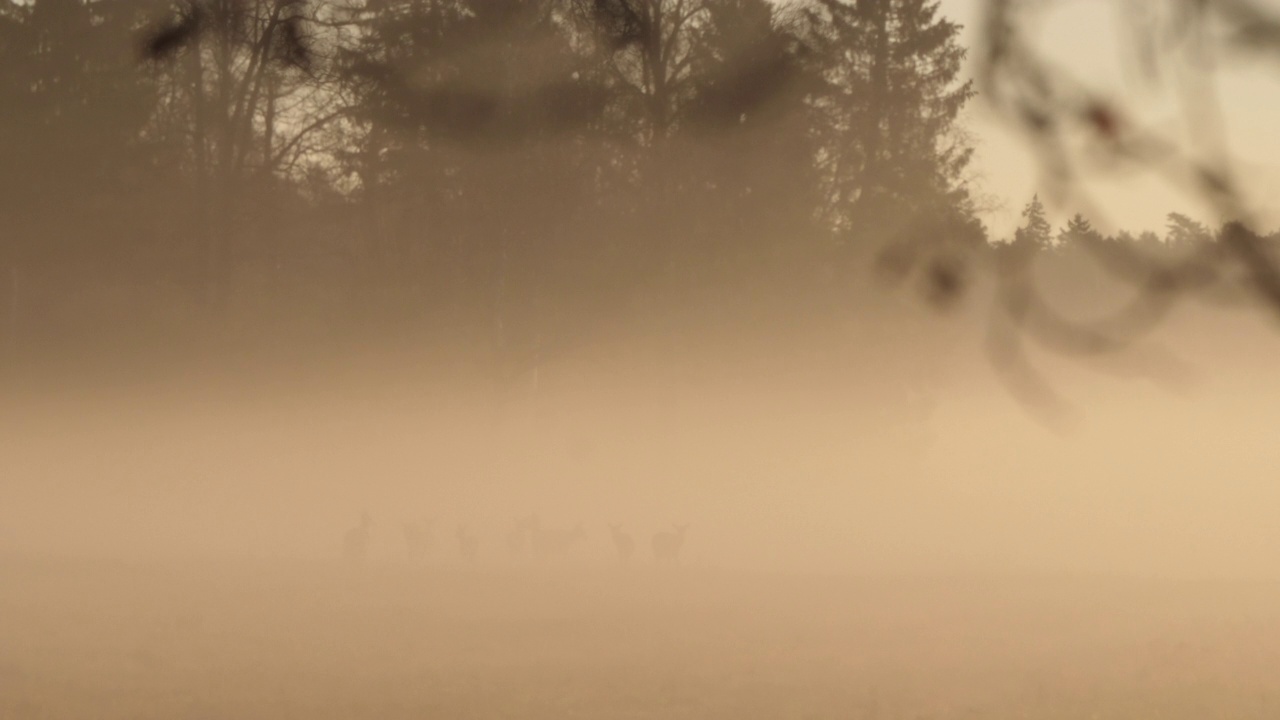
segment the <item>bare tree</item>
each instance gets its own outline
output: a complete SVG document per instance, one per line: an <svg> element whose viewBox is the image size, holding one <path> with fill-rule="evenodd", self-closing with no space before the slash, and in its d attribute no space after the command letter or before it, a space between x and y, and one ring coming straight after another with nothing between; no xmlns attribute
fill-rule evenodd
<svg viewBox="0 0 1280 720"><path fill-rule="evenodd" d="M174 134L185 150L204 205L198 225L202 234L206 286L213 300L221 301L235 264L248 249L234 244L253 195L266 196L277 179L299 173L315 157L324 130L347 113L328 90L327 60L332 50L332 37L326 36L330 13L327 6L302 0L208 0L179 3L173 19L150 35L143 48L146 57L164 67L163 96L153 132ZM258 227L270 229L270 223L259 223ZM271 202L260 205L270 211Z"/></svg>

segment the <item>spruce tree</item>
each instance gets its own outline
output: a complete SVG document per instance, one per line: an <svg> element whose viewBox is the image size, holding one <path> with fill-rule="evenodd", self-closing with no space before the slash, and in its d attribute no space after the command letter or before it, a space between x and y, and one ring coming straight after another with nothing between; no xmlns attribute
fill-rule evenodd
<svg viewBox="0 0 1280 720"><path fill-rule="evenodd" d="M1166 241L1172 246L1186 246L1198 244L1211 240L1211 235L1208 229L1201 223L1183 214L1174 212L1167 215L1167 230Z"/></svg>
<svg viewBox="0 0 1280 720"><path fill-rule="evenodd" d="M838 220L852 221L859 216L903 217L903 213L960 211L965 216L973 215L962 178L974 152L955 127L958 115L975 93L971 81L959 81L965 50L959 43L960 26L940 16L936 0L818 0L817 9L809 14L813 42L824 59L827 90L814 102L824 118L817 130L824 138L824 158Z"/></svg>
<svg viewBox="0 0 1280 720"><path fill-rule="evenodd" d="M1022 211L1023 225L1016 230L1014 244L1039 248L1049 247L1051 240L1051 227L1046 218L1045 209L1037 193Z"/></svg>
<svg viewBox="0 0 1280 720"><path fill-rule="evenodd" d="M1089 221L1079 213L1075 213L1068 221L1067 225L1058 233L1058 241L1065 246L1073 242L1083 240L1102 240L1101 234L1095 230Z"/></svg>

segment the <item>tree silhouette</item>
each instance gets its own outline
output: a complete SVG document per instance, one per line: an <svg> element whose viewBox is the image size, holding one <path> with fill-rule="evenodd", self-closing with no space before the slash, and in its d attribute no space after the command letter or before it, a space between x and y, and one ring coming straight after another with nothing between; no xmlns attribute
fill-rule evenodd
<svg viewBox="0 0 1280 720"><path fill-rule="evenodd" d="M962 80L959 29L929 0L826 0L786 7L761 0L521 0L517 2L365 0L326 4L289 0L205 0L177 3L160 23L143 3L38 0L0 5L0 103L20 110L0 115L0 208L11 231L0 261L28 273L42 261L74 287L68 271L76 262L157 298L164 287L202 288L209 323L230 303L264 316L292 297L318 326L343 317L372 333L384 323L422 323L488 351L498 376L517 377L618 323L761 322L763 310L732 310L742 297L768 296L795 317L841 311L902 321L896 302L872 297L859 274L877 270L893 282L912 282L936 307L954 306L988 258L999 270L999 306L991 332L992 357L1022 377L1023 397L1051 395L1025 358L1025 339L1067 352L1100 352L1124 347L1152 328L1177 299L1210 288L1216 296L1247 293L1280 303L1280 276L1225 164L1186 158L1162 138L1133 126L1117 103L1055 72L1026 32L1023 1L992 0L977 85ZM1171 215L1168 244L1149 235L1102 238L1083 217L1104 218L1082 200L1055 253L1042 199L1076 198L1077 142L1083 136L1092 153L1159 164L1204 193L1227 223L1215 236L1190 218ZM1028 205L1012 244L989 250L966 177L973 151L957 120L980 86L995 109L1031 132L1054 182ZM1110 273L1141 288L1138 300L1096 324L1069 323L1040 297L1023 261L1081 252L1093 253ZM1178 32L1197 33L1210 12L1241 32L1228 41L1265 49L1269 20L1249 2L1208 0ZM49 291L87 314L87 295Z"/></svg>
<svg viewBox="0 0 1280 720"><path fill-rule="evenodd" d="M1014 242L1038 249L1047 248L1051 243L1051 227L1046 217L1046 211L1037 193L1022 211L1023 224L1015 231Z"/></svg>
<svg viewBox="0 0 1280 720"><path fill-rule="evenodd" d="M1061 401L1028 361L1023 336L1048 349L1075 354L1109 352L1129 347L1155 329L1177 302L1224 283L1236 286L1229 294L1251 296L1272 311L1280 312L1280 270L1255 232L1244 232L1257 224L1229 158L1225 155L1221 124L1202 122L1219 114L1212 91L1213 73L1191 78L1206 68L1221 68L1220 57L1280 52L1280 22L1257 0L1166 0L1138 4L1118 3L1128 36L1122 46L1145 67L1143 96L1165 92L1178 96L1194 131L1194 148L1186 149L1176 138L1138 124L1122 99L1069 74L1047 56L1032 28L1055 3L1027 0L985 0L982 45L978 54L978 88L989 107L1030 139L1054 198L1102 217L1084 191L1083 176L1141 166L1205 199L1219 219L1240 220L1217 244L1203 243L1175 258L1118 243L1083 243L1109 273L1140 290L1134 298L1096 322L1069 322L1019 277L1002 279L1000 322L991 331L991 355L1022 399L1052 412L1064 408ZM1154 72L1158 64L1172 72Z"/></svg>
<svg viewBox="0 0 1280 720"><path fill-rule="evenodd" d="M962 178L974 152L956 128L957 115L974 96L972 84L959 78L965 52L958 42L959 26L939 16L938 3L921 0L871 0L849 4L840 0L822 0L809 16L813 40L825 65L828 91L816 99L826 121L818 128L825 138L824 149L837 215L844 222L886 222L885 217L906 217L922 212L944 213L953 208L969 215L972 211Z"/></svg>
<svg viewBox="0 0 1280 720"><path fill-rule="evenodd" d="M1166 242L1175 247L1190 248L1199 246L1211 241L1211 235L1208 229L1201 223L1190 218L1182 213L1168 213L1166 231Z"/></svg>
<svg viewBox="0 0 1280 720"><path fill-rule="evenodd" d="M1076 212L1068 221L1067 225L1060 231L1057 239L1060 245L1067 246L1074 242L1098 243L1102 241L1103 237L1082 214Z"/></svg>

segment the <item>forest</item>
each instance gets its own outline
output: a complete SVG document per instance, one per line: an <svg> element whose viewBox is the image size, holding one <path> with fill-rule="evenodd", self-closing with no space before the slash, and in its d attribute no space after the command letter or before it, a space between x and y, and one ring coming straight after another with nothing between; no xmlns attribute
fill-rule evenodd
<svg viewBox="0 0 1280 720"><path fill-rule="evenodd" d="M1078 306L1098 302L1098 274L1085 248L1123 246L1154 257L1179 257L1225 233L1173 212L1165 229L1105 236L1080 214L1055 230L1033 188L1014 238L991 237L981 221L985 195L972 169L975 149L961 119L977 92L965 73L959 27L928 0L770 2L766 0L332 0L209 0L174 3L145 0L7 0L0 8L0 289L4 298L0 327L8 376L111 365L246 352L317 354L404 338L462 360L497 388L510 388L557 360L610 347L627 354L750 353L728 339L751 336L751 347L798 346L797 333L837 340L857 358L911 347L903 387L928 384L930 356L953 338L926 315L970 297L984 283L980 269L1030 255ZM904 292L885 293L885 279L907 282Z"/></svg>

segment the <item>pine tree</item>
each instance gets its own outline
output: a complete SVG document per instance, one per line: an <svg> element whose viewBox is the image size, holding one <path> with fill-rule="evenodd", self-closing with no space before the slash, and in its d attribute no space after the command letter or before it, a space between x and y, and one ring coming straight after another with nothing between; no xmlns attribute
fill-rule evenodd
<svg viewBox="0 0 1280 720"><path fill-rule="evenodd" d="M678 219L680 263L712 265L725 274L748 275L742 261L767 262L774 267L804 249L817 231L812 209L821 202L821 183L813 162L816 147L807 126L810 116L804 97L813 80L794 37L776 15L780 10L769 0L704 0L707 16L691 73L692 98L684 106L680 125L670 137L679 151L670 162L673 171L665 178L650 178L676 184L680 191L667 206L667 217Z"/></svg>
<svg viewBox="0 0 1280 720"><path fill-rule="evenodd" d="M832 188L837 220L847 222L860 215L900 216L925 210L960 209L964 215L973 215L962 178L974 151L956 131L957 116L975 93L971 82L959 80L965 49L958 44L960 26L939 16L936 0L818 0L817 10L809 14L814 42L824 60L828 89L815 102L824 119L818 130L824 140L823 156Z"/></svg>
<svg viewBox="0 0 1280 720"><path fill-rule="evenodd" d="M1048 247L1051 242L1051 227L1046 218L1045 208L1036 194L1025 207L1021 215L1025 222L1015 233L1014 242L1019 245L1040 248Z"/></svg>
<svg viewBox="0 0 1280 720"><path fill-rule="evenodd" d="M1211 241L1210 231L1201 223L1183 214L1174 212L1167 215L1167 227L1166 242L1172 246L1186 246Z"/></svg>
<svg viewBox="0 0 1280 720"><path fill-rule="evenodd" d="M1073 242L1083 240L1098 241L1102 240L1102 235L1092 227L1091 223L1080 213L1076 213L1069 219L1067 225L1059 233L1057 238L1060 244L1067 245Z"/></svg>

